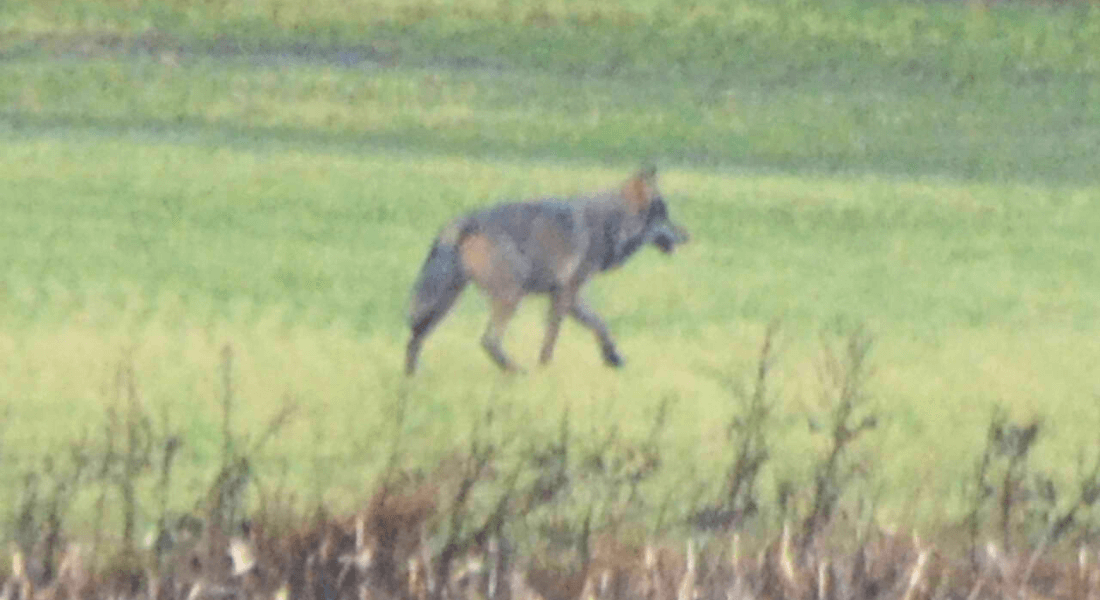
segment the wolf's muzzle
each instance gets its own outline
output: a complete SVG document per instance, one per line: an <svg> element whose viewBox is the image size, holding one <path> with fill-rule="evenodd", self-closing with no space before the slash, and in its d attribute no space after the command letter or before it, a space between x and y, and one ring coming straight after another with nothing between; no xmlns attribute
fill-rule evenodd
<svg viewBox="0 0 1100 600"><path fill-rule="evenodd" d="M670 254L674 251L676 246L686 243L691 239L688 232L681 226L670 223L661 225L655 229L652 234L652 241L663 253Z"/></svg>

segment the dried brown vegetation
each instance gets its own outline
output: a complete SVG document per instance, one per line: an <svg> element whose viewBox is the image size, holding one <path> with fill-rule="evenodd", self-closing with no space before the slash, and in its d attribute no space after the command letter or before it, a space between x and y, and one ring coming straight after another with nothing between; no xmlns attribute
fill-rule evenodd
<svg viewBox="0 0 1100 600"><path fill-rule="evenodd" d="M301 513L278 491L262 488L256 509L243 498L255 485L251 456L294 414L291 403L275 413L258 438L244 439L233 430L232 352L223 353L223 454L220 468L190 514L170 515L165 497L180 439L143 412L131 368L118 369L116 406L110 406L102 444L89 439L74 445L69 469L48 461L28 480L9 535L11 567L1 577L0 600L102 598L197 599L201 598L479 600L899 599L1100 598L1100 567L1091 515L1100 498L1100 447L1081 452L1076 489L1066 494L1044 473L1030 468L1028 457L1042 433L1041 421L1014 424L1001 412L992 417L985 448L976 461L971 509L955 531L927 541L914 534L887 530L874 519L851 519L852 482L866 474L857 452L863 433L877 426L878 413L865 388L871 339L858 329L836 344L826 343L820 367L823 408L810 425L824 437L819 455L809 457L811 481L782 486L778 507L765 505L757 482L775 450L767 438L771 397L768 381L779 327L771 326L764 337L751 386L734 394L735 409L728 428L729 464L714 503L701 502L682 519L647 529L637 524L641 516L668 508L646 497L644 483L668 462L657 443L671 405L661 402L650 431L633 441L612 430L590 448L573 439L568 415L563 415L558 435L539 440L500 431L492 409L476 421L469 442L428 473L398 470L401 444L394 443L389 468L359 509L337 516L319 508ZM109 510L119 512L120 535L106 537L98 523L90 539L75 539L66 533L67 508L81 485L101 490L95 505L97 524ZM155 536L142 545L135 540L135 514L158 514ZM141 507L138 489L151 480L156 507ZM106 489L121 502L109 506Z"/></svg>
<svg viewBox="0 0 1100 600"><path fill-rule="evenodd" d="M13 551L11 569L0 598L186 598L387 598L417 600L459 598L535 600L612 599L690 600L695 599L857 599L894 598L908 600L963 598L970 600L1013 597L1082 599L1100 597L1100 565L1090 549L1083 545L1076 560L1037 560L1029 553L1006 554L992 542L983 550L976 569L963 557L948 556L914 536L875 531L853 549L844 551L822 545L801 553L792 527L752 554L742 550L738 532L712 537L704 550L691 542L680 548L653 542L634 547L594 535L590 552L578 560L564 556L508 557L509 540L499 535L449 554L432 546L428 528L438 509L435 487L428 486L394 495L381 492L363 511L341 518L318 516L296 529L276 533L257 523L228 534L213 528L172 550L170 558L158 569L148 559L91 572L81 544L67 544L51 578L41 575L41 545L29 555Z"/></svg>

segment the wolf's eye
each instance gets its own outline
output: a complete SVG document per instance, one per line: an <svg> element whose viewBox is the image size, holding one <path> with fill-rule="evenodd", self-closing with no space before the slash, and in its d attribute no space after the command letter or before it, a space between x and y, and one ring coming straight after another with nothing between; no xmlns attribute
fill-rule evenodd
<svg viewBox="0 0 1100 600"><path fill-rule="evenodd" d="M662 197L656 197L651 202L649 208L648 221L667 220L668 216L667 207Z"/></svg>

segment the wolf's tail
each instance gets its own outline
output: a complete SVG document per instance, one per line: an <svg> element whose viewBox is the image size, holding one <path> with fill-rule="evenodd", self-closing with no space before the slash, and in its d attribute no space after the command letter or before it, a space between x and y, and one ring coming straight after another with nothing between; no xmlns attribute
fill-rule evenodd
<svg viewBox="0 0 1100 600"><path fill-rule="evenodd" d="M462 266L458 246L470 228L468 222L460 221L450 225L437 237L422 267L412 291L407 319L412 330L406 353L406 373L411 374L415 371L421 346L424 339L448 312L466 285L468 279Z"/></svg>
<svg viewBox="0 0 1100 600"><path fill-rule="evenodd" d="M409 325L414 328L437 312L447 310L464 287L467 279L462 267L457 245L446 240L437 239L433 245L427 258L424 263L414 286L409 308Z"/></svg>

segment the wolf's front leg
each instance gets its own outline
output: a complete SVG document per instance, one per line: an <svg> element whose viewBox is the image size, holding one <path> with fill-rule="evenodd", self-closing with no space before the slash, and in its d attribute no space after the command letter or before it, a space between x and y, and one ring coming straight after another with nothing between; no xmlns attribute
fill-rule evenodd
<svg viewBox="0 0 1100 600"><path fill-rule="evenodd" d="M605 323L592 309L588 307L582 299L576 298L570 310L570 315L595 334L600 345L605 364L615 367L621 367L624 361L620 355Z"/></svg>

